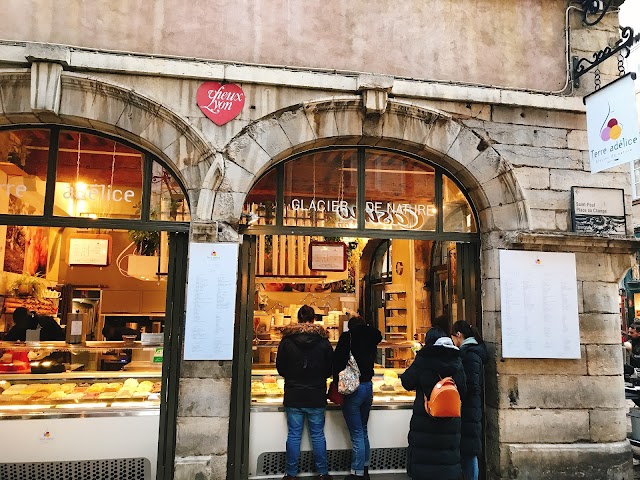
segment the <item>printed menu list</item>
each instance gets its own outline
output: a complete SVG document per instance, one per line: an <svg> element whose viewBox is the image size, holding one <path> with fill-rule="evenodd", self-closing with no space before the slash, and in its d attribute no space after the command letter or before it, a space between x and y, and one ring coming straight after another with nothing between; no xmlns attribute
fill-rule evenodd
<svg viewBox="0 0 640 480"><path fill-rule="evenodd" d="M575 254L571 253L511 251L500 250L501 325L502 329L502 358L550 358L573 359L580 358L579 326Z"/></svg>
<svg viewBox="0 0 640 480"><path fill-rule="evenodd" d="M233 344L238 257L239 245L235 243L190 243L189 255L184 356L185 360L232 360Z"/></svg>

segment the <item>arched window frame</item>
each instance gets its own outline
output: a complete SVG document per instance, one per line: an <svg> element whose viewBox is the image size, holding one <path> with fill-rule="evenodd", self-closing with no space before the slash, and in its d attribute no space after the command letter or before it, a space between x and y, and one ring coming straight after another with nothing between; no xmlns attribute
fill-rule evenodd
<svg viewBox="0 0 640 480"><path fill-rule="evenodd" d="M122 229L143 229L147 231L189 232L190 222L170 221L158 221L150 218L150 212L152 173L153 164L155 161L170 172L173 171L165 162L136 145L124 139L98 131L72 126L53 124L19 124L17 125L8 125L0 127L0 131L23 130L48 130L50 134L44 206L44 211L42 215L22 215L0 214L0 224L7 225L42 226L51 226L87 228ZM75 132L102 137L109 140L114 141L140 152L143 157L142 192L141 214L140 219L130 219L102 218L90 219L78 217L66 217L53 215L53 211L58 153L59 134L62 130ZM189 204L189 199L186 189L178 177L172 174L173 179L177 182Z"/></svg>
<svg viewBox="0 0 640 480"><path fill-rule="evenodd" d="M480 243L479 220L477 211L462 184L447 170L425 159L400 150L376 147L342 145L308 150L285 159L264 173L261 178L276 170L276 209L275 225L264 225L240 224L240 233L254 235L269 234L290 235L360 237L371 238L405 238L412 239L457 241L472 243ZM284 187L285 163L307 155L345 148L357 149L357 228L343 228L288 226L284 224ZM365 228L365 162L367 150L384 151L402 155L407 158L416 160L435 169L436 227L435 231L415 230L381 230ZM477 231L470 233L444 231L443 198L443 175L447 176L461 191L469 203L474 218Z"/></svg>

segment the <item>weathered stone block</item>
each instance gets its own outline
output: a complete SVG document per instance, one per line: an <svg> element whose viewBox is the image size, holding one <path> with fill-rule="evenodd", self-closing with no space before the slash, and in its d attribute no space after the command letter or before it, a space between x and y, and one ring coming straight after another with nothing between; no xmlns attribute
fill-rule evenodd
<svg viewBox="0 0 640 480"><path fill-rule="evenodd" d="M209 455L219 455L226 454L228 442L228 433L229 417L178 417L177 421L176 456Z"/></svg>
<svg viewBox="0 0 640 480"><path fill-rule="evenodd" d="M211 218L214 220L235 223L239 222L244 201L246 197L246 193L240 192L216 192L214 202Z"/></svg>
<svg viewBox="0 0 640 480"><path fill-rule="evenodd" d="M561 210L566 210L570 207L571 195L569 191L530 190L525 190L524 195L528 205L532 209Z"/></svg>
<svg viewBox="0 0 640 480"><path fill-rule="evenodd" d="M598 282L582 281L583 289L584 312L589 313L617 313L619 309L618 284L611 282Z"/></svg>
<svg viewBox="0 0 640 480"><path fill-rule="evenodd" d="M586 346L588 371L589 375L622 375L623 371L623 349L622 345L603 345L591 344Z"/></svg>
<svg viewBox="0 0 640 480"><path fill-rule="evenodd" d="M180 376L183 378L231 378L231 374L232 362L228 361L188 361L184 360L180 368Z"/></svg>
<svg viewBox="0 0 640 480"><path fill-rule="evenodd" d="M481 267L482 277L485 279L491 278L498 279L500 278L499 263L499 252L496 250L483 250L481 253Z"/></svg>
<svg viewBox="0 0 640 480"><path fill-rule="evenodd" d="M504 205L492 206L493 228L506 231L513 230L530 230L530 223L529 216L527 212L526 202L523 201L519 201L514 203Z"/></svg>
<svg viewBox="0 0 640 480"><path fill-rule="evenodd" d="M31 68L31 109L35 112L46 112L57 115L59 111L61 92L61 74L63 69L62 65L56 63L42 62L34 62Z"/></svg>
<svg viewBox="0 0 640 480"><path fill-rule="evenodd" d="M277 120L274 118L269 118L252 124L247 128L247 132L266 153L270 158L277 157L281 152L292 148L292 144Z"/></svg>
<svg viewBox="0 0 640 480"><path fill-rule="evenodd" d="M555 210L545 210L535 209L531 208L529 217L530 221L530 226L531 230L536 231L552 231L556 229L556 214Z"/></svg>
<svg viewBox="0 0 640 480"><path fill-rule="evenodd" d="M225 152L228 158L249 172L256 174L263 168L263 166L269 163L271 159L269 155L253 138L248 135L240 135L232 140L226 147Z"/></svg>
<svg viewBox="0 0 640 480"><path fill-rule="evenodd" d="M601 172L594 176L590 172L584 171L570 171L552 168L550 171L550 188L553 190L570 190L572 186L619 188L624 188L628 191L630 187L629 184L629 174Z"/></svg>
<svg viewBox="0 0 640 480"><path fill-rule="evenodd" d="M482 151L486 150L489 146L481 137L470 129L466 128L462 128L446 154L450 158L465 166L470 164Z"/></svg>
<svg viewBox="0 0 640 480"><path fill-rule="evenodd" d="M585 351L585 347L581 345L581 359L529 359L509 358L496 361L497 372L501 375L574 375L574 376L587 375L587 363ZM496 354L501 355L501 348L498 346ZM512 399L509 399L510 404Z"/></svg>
<svg viewBox="0 0 640 480"><path fill-rule="evenodd" d="M469 171L473 176L476 183L484 184L495 178L508 172L511 177L512 172L510 167L498 153L495 149L489 147L480 153L467 167ZM518 180L514 177L508 181L511 185L511 189L515 187L513 184Z"/></svg>
<svg viewBox="0 0 640 480"><path fill-rule="evenodd" d="M238 192L248 193L250 190L256 177L255 175L234 162L226 160L224 164L224 175L218 189L219 191Z"/></svg>
<svg viewBox="0 0 640 480"><path fill-rule="evenodd" d="M573 130L567 133L567 148L575 150L588 150L587 133L585 130Z"/></svg>
<svg viewBox="0 0 640 480"><path fill-rule="evenodd" d="M335 106L332 101L325 104L305 104L304 109L307 118L316 138L338 137L339 136L334 111Z"/></svg>
<svg viewBox="0 0 640 480"><path fill-rule="evenodd" d="M632 457L628 441L612 443L577 443L569 445L559 445L554 439L547 445L537 442L533 444L503 444L501 451L501 470L499 478L510 478L516 480L574 480L580 478L585 479L628 480L632 478ZM550 431L561 430L561 425L550 427Z"/></svg>
<svg viewBox="0 0 640 480"><path fill-rule="evenodd" d="M231 385L231 379L191 378L181 378L180 385L178 407L178 415L182 417L229 417Z"/></svg>
<svg viewBox="0 0 640 480"><path fill-rule="evenodd" d="M596 344L613 345L620 347L620 314L590 313L580 314L580 340L582 344Z"/></svg>
<svg viewBox="0 0 640 480"><path fill-rule="evenodd" d="M567 147L567 131L563 129L547 128L498 123L484 122L481 128L489 139L495 143L507 145L520 145L558 148L562 149Z"/></svg>
<svg viewBox="0 0 640 480"><path fill-rule="evenodd" d="M179 457L176 458L174 466L174 480L214 480L217 478L212 476L210 461L212 457L206 456L198 457L192 456L183 458ZM226 476L218 478L225 478Z"/></svg>
<svg viewBox="0 0 640 480"><path fill-rule="evenodd" d="M532 375L520 376L500 375L499 380L500 406L509 406L515 409L564 409L621 408L625 406L624 391L624 382L622 376L569 376L563 375Z"/></svg>
<svg viewBox="0 0 640 480"><path fill-rule="evenodd" d="M611 410L603 409L598 409L589 411L590 419L590 424L591 440L594 442L611 442L624 441L627 437L627 424L626 409L620 409Z"/></svg>
<svg viewBox="0 0 640 480"><path fill-rule="evenodd" d="M492 108L492 122L508 124L533 125L564 129L579 129L586 130L586 115L581 113L576 113L554 110L547 110L525 107L517 107L502 105L494 105Z"/></svg>
<svg viewBox="0 0 640 480"><path fill-rule="evenodd" d="M500 287L500 283L499 279L486 279L482 281L482 304L483 316L487 314L487 312L501 310Z"/></svg>
<svg viewBox="0 0 640 480"><path fill-rule="evenodd" d="M424 145L436 152L443 154L448 152L456 139L462 128L459 123L451 120L439 118L434 122L429 135Z"/></svg>
<svg viewBox="0 0 640 480"><path fill-rule="evenodd" d="M577 170L582 169L582 161L580 152L572 150L538 147L503 145L495 145L494 148L511 164L515 166L520 166L539 167L569 170Z"/></svg>
<svg viewBox="0 0 640 480"><path fill-rule="evenodd" d="M589 422L589 412L585 410L509 410L499 410L500 441L506 443L542 443L551 442L556 443L590 441Z"/></svg>
<svg viewBox="0 0 640 480"><path fill-rule="evenodd" d="M310 124L307 116L302 108L297 108L299 109L284 112L277 117L279 124L292 145L296 146L308 144L314 142L316 138Z"/></svg>
<svg viewBox="0 0 640 480"><path fill-rule="evenodd" d="M520 167L512 169L522 189L548 189L550 185L550 171L548 168L526 167Z"/></svg>

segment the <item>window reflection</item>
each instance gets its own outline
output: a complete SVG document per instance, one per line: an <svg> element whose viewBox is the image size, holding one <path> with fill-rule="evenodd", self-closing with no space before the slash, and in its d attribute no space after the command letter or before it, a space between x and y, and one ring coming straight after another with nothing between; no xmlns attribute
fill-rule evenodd
<svg viewBox="0 0 640 480"><path fill-rule="evenodd" d="M416 160L397 154L389 152L371 150L366 153L365 166L365 227L371 229L436 231L435 179L435 172L434 168Z"/></svg>
<svg viewBox="0 0 640 480"><path fill-rule="evenodd" d="M143 155L138 151L112 140L102 137L74 131L60 131L54 203L54 215L93 218L108 218L139 219L141 211Z"/></svg>
<svg viewBox="0 0 640 480"><path fill-rule="evenodd" d="M151 187L150 219L164 221L190 221L190 215L187 200L180 186L177 181L170 172L157 162L153 162L152 170Z"/></svg>
<svg viewBox="0 0 640 480"><path fill-rule="evenodd" d="M10 130L0 131L0 213L15 215L43 215L49 148L49 130L34 130Z"/></svg>
<svg viewBox="0 0 640 480"><path fill-rule="evenodd" d="M284 167L284 224L288 226L299 226L345 228L357 228L356 212L357 190L357 160L356 151L351 149L320 152L288 161Z"/></svg>
<svg viewBox="0 0 640 480"><path fill-rule="evenodd" d="M266 174L256 183L247 196L243 208L243 224L269 225L275 225L276 219L276 184L277 174L276 169L273 169Z"/></svg>
<svg viewBox="0 0 640 480"><path fill-rule="evenodd" d="M476 232L476 225L474 216L470 205L467 199L463 193L452 180L443 175L443 221L444 231L449 232L456 232L469 233Z"/></svg>

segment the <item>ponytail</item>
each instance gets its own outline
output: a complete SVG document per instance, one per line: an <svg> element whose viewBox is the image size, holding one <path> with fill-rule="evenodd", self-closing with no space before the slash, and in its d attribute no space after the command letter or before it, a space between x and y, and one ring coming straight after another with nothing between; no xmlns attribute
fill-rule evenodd
<svg viewBox="0 0 640 480"><path fill-rule="evenodd" d="M459 320L453 324L453 333L461 333L465 339L468 338L473 337L479 344L483 344L484 342L481 335L476 327L471 325L467 322L463 320Z"/></svg>

